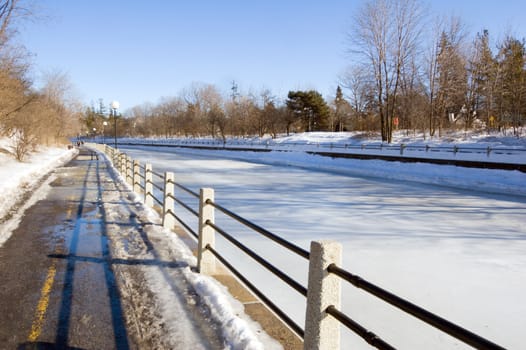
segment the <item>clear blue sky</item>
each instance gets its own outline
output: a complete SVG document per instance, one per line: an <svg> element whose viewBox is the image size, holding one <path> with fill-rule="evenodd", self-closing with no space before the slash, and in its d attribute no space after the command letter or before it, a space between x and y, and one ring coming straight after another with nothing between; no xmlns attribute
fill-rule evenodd
<svg viewBox="0 0 526 350"><path fill-rule="evenodd" d="M241 93L258 92L267 87L276 97L285 98L289 90L304 89L316 89L326 97L333 96L340 76L347 66L345 34L353 13L365 1L361 0L269 0L259 1L239 0L154 0L150 1L128 0L40 0L38 13L45 17L22 26L19 39L33 53L34 72L37 77L42 72L59 70L68 74L82 101L87 104L102 97L107 105L112 100L120 101L122 110L147 102L157 103L161 97L178 95L182 89L196 82L212 83L228 95L232 80L237 81ZM487 27L494 39L510 32L520 39L526 36L526 0L485 1L461 0L429 1L430 14L456 15L462 18L471 34Z"/></svg>

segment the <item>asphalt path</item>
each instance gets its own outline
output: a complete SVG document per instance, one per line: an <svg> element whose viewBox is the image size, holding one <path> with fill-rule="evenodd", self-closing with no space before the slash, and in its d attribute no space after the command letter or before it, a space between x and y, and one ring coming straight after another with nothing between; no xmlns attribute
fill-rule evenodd
<svg viewBox="0 0 526 350"><path fill-rule="evenodd" d="M43 186L50 186L48 195L27 210L18 227L0 249L0 349L121 349L186 348L211 349L223 348L220 337L203 316L191 306L183 310L178 310L182 329L191 330L179 335L181 346L175 346L167 331L162 328L162 320L157 320L155 298L145 285L144 269L163 269L166 279L180 267L177 262L165 263L155 259L145 261L116 256L111 244L112 240L122 240L115 235L125 231L128 238L133 235L136 244L144 251L154 251L155 247L141 230L146 223L141 223L126 188L117 182L115 175L103 159L96 159L89 150L81 149L80 154L65 166L57 169ZM109 209L118 207L119 216L109 217ZM169 289L168 294L182 291L183 287ZM189 298L185 293L181 298L185 300Z"/></svg>

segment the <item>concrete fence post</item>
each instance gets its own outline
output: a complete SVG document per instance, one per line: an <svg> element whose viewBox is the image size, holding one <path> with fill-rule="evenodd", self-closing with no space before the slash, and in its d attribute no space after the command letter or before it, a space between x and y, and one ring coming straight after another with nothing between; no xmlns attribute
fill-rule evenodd
<svg viewBox="0 0 526 350"><path fill-rule="evenodd" d="M133 162L133 190L136 194L140 194L141 190L140 181L140 165L139 161L135 160Z"/></svg>
<svg viewBox="0 0 526 350"><path fill-rule="evenodd" d="M120 154L120 152L116 151L115 156L115 163L117 172L119 173L121 169Z"/></svg>
<svg viewBox="0 0 526 350"><path fill-rule="evenodd" d="M127 182L128 184L128 165L129 159L128 155L124 155L123 158L123 176L126 184Z"/></svg>
<svg viewBox="0 0 526 350"><path fill-rule="evenodd" d="M214 223L215 218L214 207L210 204L205 203L209 200L213 202L214 200L214 190L210 188L200 188L199 219L198 255L198 272L209 275L214 274L216 269L216 261L215 256L205 247L209 246L215 249L215 231L207 222Z"/></svg>
<svg viewBox="0 0 526 350"><path fill-rule="evenodd" d="M126 183L128 184L130 183L129 176L129 164L130 158L127 154L124 158L125 160L124 169L125 167L124 178Z"/></svg>
<svg viewBox="0 0 526 350"><path fill-rule="evenodd" d="M120 156L120 173L122 177L125 177L126 171L126 155L123 153L121 153Z"/></svg>
<svg viewBox="0 0 526 350"><path fill-rule="evenodd" d="M174 172L165 172L164 179L165 177L164 186L163 213L162 222L164 228L172 229L175 225L175 219L170 213L174 213L174 198L173 200L174 194Z"/></svg>
<svg viewBox="0 0 526 350"><path fill-rule="evenodd" d="M126 182L126 156L123 152L121 155L121 175L124 179Z"/></svg>
<svg viewBox="0 0 526 350"><path fill-rule="evenodd" d="M127 155L126 160L127 158L126 165L126 181L133 189L133 161L131 157Z"/></svg>
<svg viewBox="0 0 526 350"><path fill-rule="evenodd" d="M152 165L150 164L146 164L145 167L145 184L144 201L145 205L149 207L153 207L154 203L153 202L153 180Z"/></svg>
<svg viewBox="0 0 526 350"><path fill-rule="evenodd" d="M304 350L340 349L340 322L325 312L326 308L332 305L338 309L341 307L341 280L338 276L328 273L327 267L333 263L341 267L341 244L333 241L311 241L309 269L307 301L304 342Z"/></svg>
<svg viewBox="0 0 526 350"><path fill-rule="evenodd" d="M117 159L117 163L118 165L117 169L120 174L122 175L122 153L121 153L117 151L117 156L116 154Z"/></svg>

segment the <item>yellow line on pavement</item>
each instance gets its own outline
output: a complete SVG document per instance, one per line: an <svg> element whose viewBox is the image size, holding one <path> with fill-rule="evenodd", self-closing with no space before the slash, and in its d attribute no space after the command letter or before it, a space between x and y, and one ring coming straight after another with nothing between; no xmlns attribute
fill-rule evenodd
<svg viewBox="0 0 526 350"><path fill-rule="evenodd" d="M51 266L49 267L46 279L41 291L41 294L34 317L30 333L28 337L28 341L33 342L37 340L41 333L42 328L47 310L49 302L49 298L52 287L56 273L56 262L54 259Z"/></svg>

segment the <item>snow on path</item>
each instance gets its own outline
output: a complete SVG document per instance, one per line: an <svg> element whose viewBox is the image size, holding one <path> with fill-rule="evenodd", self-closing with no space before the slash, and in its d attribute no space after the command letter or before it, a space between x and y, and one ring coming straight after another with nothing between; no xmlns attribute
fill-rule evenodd
<svg viewBox="0 0 526 350"><path fill-rule="evenodd" d="M137 282L131 271L124 267L120 267L128 295L136 301L135 310L141 310L139 328L144 326L145 319L151 319L146 323L147 327L140 330L144 337L155 345L152 347L191 349L204 349L217 348L218 344L206 340L214 338L210 325L203 326L200 322L206 322L216 326L224 343L218 345L222 349L245 349L249 350L282 349L281 345L267 335L258 324L245 315L242 304L229 295L227 290L212 278L194 272L197 262L189 248L171 231L163 228L157 213L141 204L141 199L134 195L121 176L114 175L119 179L117 186L127 190L111 191L103 191L103 201L109 225L108 232L114 257L122 260L154 262L153 264L140 264L145 283ZM113 183L110 177L102 176L101 183ZM130 220L137 225L119 225L122 221L127 224ZM127 192L126 199L122 194ZM110 163L106 161L108 168Z"/></svg>

